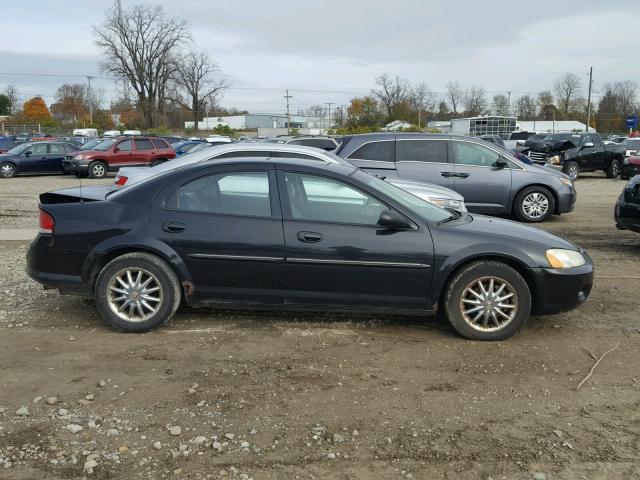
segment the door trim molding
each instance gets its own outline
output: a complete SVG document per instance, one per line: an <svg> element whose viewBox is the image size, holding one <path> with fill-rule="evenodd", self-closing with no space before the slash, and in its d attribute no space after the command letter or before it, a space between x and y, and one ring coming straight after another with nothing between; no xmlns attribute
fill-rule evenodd
<svg viewBox="0 0 640 480"><path fill-rule="evenodd" d="M308 264L326 264L341 265L364 266L387 267L413 268L424 269L432 267L427 264L415 263L393 262L369 261L344 260L340 259L317 259L309 258L287 257L286 259L286 263Z"/></svg>
<svg viewBox="0 0 640 480"><path fill-rule="evenodd" d="M190 258L201 259L228 260L260 261L267 262L281 262L285 259L282 257L256 256L237 255L217 254L192 253L194 254L189 254L186 256Z"/></svg>

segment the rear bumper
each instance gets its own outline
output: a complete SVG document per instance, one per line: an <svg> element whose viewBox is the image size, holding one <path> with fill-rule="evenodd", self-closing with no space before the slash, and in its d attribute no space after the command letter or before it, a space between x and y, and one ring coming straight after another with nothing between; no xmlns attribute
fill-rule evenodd
<svg viewBox="0 0 640 480"><path fill-rule="evenodd" d="M583 266L560 270L548 268L533 269L536 286L533 314L542 315L561 313L575 308L586 301L592 290L594 270L591 260L587 256L588 262Z"/></svg>
<svg viewBox="0 0 640 480"><path fill-rule="evenodd" d="M623 199L619 199L615 205L614 216L616 227L621 230L628 230L640 233L640 205L625 202Z"/></svg>

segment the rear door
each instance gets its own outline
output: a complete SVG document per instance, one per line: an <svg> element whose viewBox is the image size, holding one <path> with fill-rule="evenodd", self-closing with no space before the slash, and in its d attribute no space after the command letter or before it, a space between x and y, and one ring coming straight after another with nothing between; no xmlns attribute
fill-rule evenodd
<svg viewBox="0 0 640 480"><path fill-rule="evenodd" d="M363 144L350 154L347 158L353 165L379 176L397 176L395 161L395 138L369 141Z"/></svg>
<svg viewBox="0 0 640 480"><path fill-rule="evenodd" d="M491 213L499 213L508 211L510 203L511 189L511 169L508 161L506 167L498 167L496 162L503 157L500 153L484 145L470 141L453 139L452 143L455 165L454 190L463 196L468 209L472 211Z"/></svg>
<svg viewBox="0 0 640 480"><path fill-rule="evenodd" d="M134 153L133 157L135 162L139 164L144 164L144 165L152 163L156 158L156 148L152 142L148 139L140 139L136 138L134 141Z"/></svg>
<svg viewBox="0 0 640 480"><path fill-rule="evenodd" d="M50 143L48 152L47 169L49 171L56 172L60 172L64 170L62 163L64 159L67 152L63 143Z"/></svg>
<svg viewBox="0 0 640 480"><path fill-rule="evenodd" d="M448 139L404 138L399 137L396 141L396 165L398 177L436 184L453 189L455 171L454 164L449 162L449 143Z"/></svg>
<svg viewBox="0 0 640 480"><path fill-rule="evenodd" d="M170 246L184 262L193 278L193 301L219 303L229 302L282 304L284 300L284 244L281 213L273 166L268 164L252 165L247 164L240 166L227 165L212 168L205 174L201 172L193 174L161 195L151 214L150 231L152 237Z"/></svg>

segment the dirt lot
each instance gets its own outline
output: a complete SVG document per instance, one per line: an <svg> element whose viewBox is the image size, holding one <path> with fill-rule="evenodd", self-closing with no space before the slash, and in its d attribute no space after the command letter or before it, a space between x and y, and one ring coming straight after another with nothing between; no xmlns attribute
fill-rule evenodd
<svg viewBox="0 0 640 480"><path fill-rule="evenodd" d="M542 225L587 249L597 265L596 282L590 300L578 310L558 316L533 318L519 334L504 343L481 343L460 339L447 324L431 318L314 315L182 310L167 327L141 336L116 333L102 324L91 301L45 292L24 274L26 243L1 241L0 366L0 479L133 478L373 479L640 479L640 329L637 312L640 236L614 229L612 207L625 182L592 175L578 180L579 200L575 211ZM0 228L36 227L36 193L77 183L68 177L22 178L0 182ZM580 391L575 388L594 363L586 348L598 355L617 344Z"/></svg>

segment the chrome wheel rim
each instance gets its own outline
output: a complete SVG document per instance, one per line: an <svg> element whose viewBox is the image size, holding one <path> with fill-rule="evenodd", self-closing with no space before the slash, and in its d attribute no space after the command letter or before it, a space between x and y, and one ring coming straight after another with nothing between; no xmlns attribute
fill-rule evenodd
<svg viewBox="0 0 640 480"><path fill-rule="evenodd" d="M576 165L572 165L568 168L567 173L567 175L573 180L575 180L578 176L578 168Z"/></svg>
<svg viewBox="0 0 640 480"><path fill-rule="evenodd" d="M5 164L0 167L0 172L3 177L8 178L13 176L14 172L14 168L11 164Z"/></svg>
<svg viewBox="0 0 640 480"><path fill-rule="evenodd" d="M617 177L619 174L619 167L617 163L614 163L613 167L612 168L612 173L613 177Z"/></svg>
<svg viewBox="0 0 640 480"><path fill-rule="evenodd" d="M103 176L105 173L105 168L100 164L96 164L98 165L94 165L92 169L92 172L94 176L99 177Z"/></svg>
<svg viewBox="0 0 640 480"><path fill-rule="evenodd" d="M143 322L154 316L162 304L163 298L163 290L157 278L150 272L141 268L127 268L119 271L111 277L107 289L108 304L112 312L120 318L129 322Z"/></svg>
<svg viewBox="0 0 640 480"><path fill-rule="evenodd" d="M516 291L510 283L499 277L488 276L471 281L463 291L460 301L460 311L466 323L475 330L483 332L493 332L503 329L513 321L518 312L518 297Z"/></svg>
<svg viewBox="0 0 640 480"><path fill-rule="evenodd" d="M549 201L547 197L543 194L538 192L533 192L526 196L523 200L522 204L523 210L526 215L531 218L537 219L542 217L548 212L549 206Z"/></svg>

